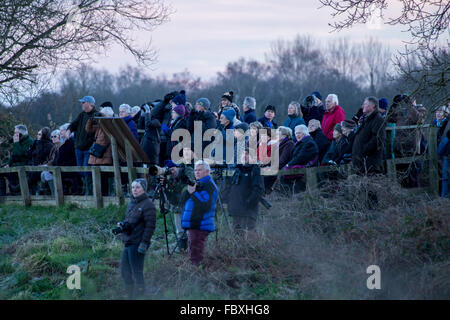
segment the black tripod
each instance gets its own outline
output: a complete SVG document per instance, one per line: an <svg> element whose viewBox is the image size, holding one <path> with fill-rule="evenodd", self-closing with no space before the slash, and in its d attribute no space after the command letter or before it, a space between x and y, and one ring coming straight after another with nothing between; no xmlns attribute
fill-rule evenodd
<svg viewBox="0 0 450 320"><path fill-rule="evenodd" d="M176 244L172 251L169 250L168 235L169 232L167 227L167 223L166 216L170 211L165 205L169 203L166 192L166 188L164 183L159 182L156 187L154 195L153 196L152 201L154 201L158 195L160 211L163 216L164 222L164 227L166 243L167 252L169 256L172 256L175 251L179 246L181 240L185 237L186 231L184 231L183 235L179 239L175 230L176 229L175 224L171 216L170 215L172 226L176 240Z"/></svg>
<svg viewBox="0 0 450 320"><path fill-rule="evenodd" d="M161 183L158 183L155 189L155 192L153 196L152 201L154 201L158 195L159 201L159 205L160 211L163 216L164 222L164 227L166 243L167 253L170 255L168 239L168 231L167 226L166 215L169 211L166 207L166 203L168 203L167 194L166 196L165 188L164 184L160 182Z"/></svg>

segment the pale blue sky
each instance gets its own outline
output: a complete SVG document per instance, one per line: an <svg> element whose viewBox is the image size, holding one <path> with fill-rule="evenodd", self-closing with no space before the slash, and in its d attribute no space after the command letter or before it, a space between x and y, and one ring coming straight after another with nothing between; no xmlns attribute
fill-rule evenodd
<svg viewBox="0 0 450 320"><path fill-rule="evenodd" d="M193 74L208 79L214 77L218 71L223 71L227 62L236 61L239 57L252 58L263 61L265 53L269 51L272 42L278 39L291 40L298 34L309 34L323 42L329 39L346 36L357 42L372 36L388 44L394 49L400 49L403 41L408 39L408 34L401 31L399 27L383 25L381 30L362 25L337 33L330 33L331 29L328 24L331 20L330 10L326 8L318 9L320 5L319 0L166 0L176 12L172 14L169 21L155 29L151 34L135 34L138 39L148 40L152 36L152 44L158 52L158 60L148 72L154 75L165 74L169 76L175 72L180 72L187 68ZM107 55L98 57L96 67L103 67L114 72L126 64L136 65L133 57L118 47L114 47Z"/></svg>

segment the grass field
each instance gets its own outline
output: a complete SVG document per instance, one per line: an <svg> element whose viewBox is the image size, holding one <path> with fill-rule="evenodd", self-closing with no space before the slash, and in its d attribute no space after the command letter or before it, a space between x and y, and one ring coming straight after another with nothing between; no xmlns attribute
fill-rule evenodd
<svg viewBox="0 0 450 320"><path fill-rule="evenodd" d="M186 254L175 254L170 258L166 255L163 220L159 213L157 227L145 264L145 277L150 290L146 298L153 299L450 299L450 229L450 201L421 194L411 194L384 179L372 180L352 176L338 184L331 184L314 193L302 193L292 198L275 194L269 198L273 205L271 211L261 208L256 232L236 234L230 230L222 215L218 214L218 240L214 233L209 236L207 253L202 268L192 267ZM99 210L67 206L60 208L5 206L0 206L0 299L125 299L119 268L122 243L111 232L116 222L122 220L126 207L109 207ZM70 290L66 288L67 268L75 263L82 269L81 290ZM371 265L379 265L381 270L381 290L368 290L366 268ZM377 193L378 202L370 204L369 191ZM170 233L169 242L174 243L174 236Z"/></svg>

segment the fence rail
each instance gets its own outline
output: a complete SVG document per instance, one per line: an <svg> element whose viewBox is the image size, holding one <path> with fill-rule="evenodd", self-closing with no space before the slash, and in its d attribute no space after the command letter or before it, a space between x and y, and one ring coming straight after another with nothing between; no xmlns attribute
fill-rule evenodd
<svg viewBox="0 0 450 320"><path fill-rule="evenodd" d="M120 205L124 203L124 198L121 186L121 173L127 173L130 181L134 180L137 174L148 175L148 168L142 167L133 167L131 158L127 157L127 167L119 166L117 150L115 139L111 137L113 153L113 166L81 166L65 167L43 166L25 166L6 168L0 168L0 173L18 173L21 196L6 196L0 197L0 203L20 203L25 206L36 205L52 205L61 206L65 203L73 203L79 206L101 208L109 204ZM420 188L421 192L425 190L438 196L439 188L439 178L437 162L436 128L429 126L406 126L394 128L398 130L424 128L428 131L428 154L402 158L388 159L385 162L387 177L393 181L397 180L396 164L406 164L418 161L428 161L429 185L428 189ZM307 190L315 190L318 186L318 174L324 173L343 172L350 174L355 173L350 163L345 165L302 168L272 172L262 169L262 176L279 176L299 174L304 175ZM63 195L63 187L62 174L70 172L88 172L92 173L93 195L87 196ZM43 171L52 172L55 192L54 196L36 196L30 195L26 172L41 172ZM100 174L105 172L114 173L116 196L112 197L102 196ZM223 169L223 175L232 175L232 170ZM132 154L126 145L127 154ZM392 130L390 127L385 130Z"/></svg>

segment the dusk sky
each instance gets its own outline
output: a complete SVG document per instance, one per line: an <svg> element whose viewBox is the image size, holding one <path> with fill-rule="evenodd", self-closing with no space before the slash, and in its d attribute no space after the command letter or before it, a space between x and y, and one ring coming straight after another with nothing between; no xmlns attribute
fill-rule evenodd
<svg viewBox="0 0 450 320"><path fill-rule="evenodd" d="M318 0L188 0L166 0L175 11L170 17L170 21L158 27L151 33L141 33L134 36L146 42L151 36L153 46L158 52L158 59L148 72L153 75L164 74L168 76L187 69L193 74L206 79L213 78L217 72L223 70L228 62L235 61L240 57L251 58L264 62L264 54L270 51L271 43L278 39L291 40L298 34L308 34L322 42L344 36L356 42L372 36L390 45L391 49L399 49L403 46L402 41L408 40L408 33L402 32L401 28L375 22L369 25L361 25L336 33L330 33L331 9L321 8ZM98 57L96 66L115 72L127 64L137 66L134 58L119 47L114 47L107 55ZM398 12L399 7L396 1L392 1L390 9Z"/></svg>

